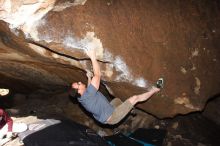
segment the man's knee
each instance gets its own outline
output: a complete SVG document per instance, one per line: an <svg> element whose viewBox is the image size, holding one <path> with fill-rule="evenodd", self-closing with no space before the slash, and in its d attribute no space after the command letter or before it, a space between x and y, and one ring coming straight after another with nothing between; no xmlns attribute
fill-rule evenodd
<svg viewBox="0 0 220 146"><path fill-rule="evenodd" d="M123 103L121 100L122 99L117 98L115 98L109 103L115 108Z"/></svg>
<svg viewBox="0 0 220 146"><path fill-rule="evenodd" d="M114 125L120 122L120 120L121 119L117 118L111 116L106 122L106 124L113 125Z"/></svg>
<svg viewBox="0 0 220 146"><path fill-rule="evenodd" d="M134 95L131 97L137 99L138 97L138 95Z"/></svg>

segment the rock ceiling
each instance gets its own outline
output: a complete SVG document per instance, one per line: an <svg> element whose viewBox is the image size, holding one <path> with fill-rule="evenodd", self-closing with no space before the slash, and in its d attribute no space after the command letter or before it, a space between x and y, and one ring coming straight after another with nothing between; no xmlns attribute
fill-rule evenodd
<svg viewBox="0 0 220 146"><path fill-rule="evenodd" d="M124 0L48 0L0 0L0 86L4 88L10 88L17 92L30 92L39 89L54 90L64 90L74 81L81 80L86 83L85 71L91 70L91 64L88 58L85 54L85 49L90 48L95 48L102 71L102 87L107 89L113 95L119 97L123 100L134 94L143 93L149 85L153 83L160 77L165 78L165 87L161 92L153 97L147 102L138 105L138 107L160 118L189 113L195 111L201 111L208 100L219 93L220 79L220 52L219 48L220 30L220 4L218 0L210 1L184 1L178 0L174 1Z"/></svg>

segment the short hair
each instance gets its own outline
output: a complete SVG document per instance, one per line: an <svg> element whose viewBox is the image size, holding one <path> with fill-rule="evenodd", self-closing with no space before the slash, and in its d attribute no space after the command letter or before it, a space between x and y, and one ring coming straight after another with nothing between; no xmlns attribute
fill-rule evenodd
<svg viewBox="0 0 220 146"><path fill-rule="evenodd" d="M69 96L73 97L74 98L78 98L82 96L78 93L78 89L72 88L70 88L69 92Z"/></svg>

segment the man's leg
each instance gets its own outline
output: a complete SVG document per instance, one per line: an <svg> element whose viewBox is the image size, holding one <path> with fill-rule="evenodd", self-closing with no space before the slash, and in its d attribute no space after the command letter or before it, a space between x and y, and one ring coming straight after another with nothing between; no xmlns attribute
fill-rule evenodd
<svg viewBox="0 0 220 146"><path fill-rule="evenodd" d="M153 94L159 91L160 91L160 89L155 87L153 87L147 92L142 94L136 95L133 96L128 99L120 105L117 107L115 109L111 116L111 118L110 116L106 123L109 124L114 125L112 124L117 124L119 122L129 113L136 103L140 102L145 101L150 98Z"/></svg>
<svg viewBox="0 0 220 146"><path fill-rule="evenodd" d="M114 111L111 116L107 121L106 123L112 125L116 124L122 120L131 110L133 107L133 106L130 102L128 98L127 100L120 105L115 108Z"/></svg>
<svg viewBox="0 0 220 146"><path fill-rule="evenodd" d="M160 88L159 88L152 86L150 90L149 91L142 94L137 95L133 96L132 97L128 99L132 105L134 105L138 103L138 102L142 102L147 100L154 94L160 91Z"/></svg>
<svg viewBox="0 0 220 146"><path fill-rule="evenodd" d="M120 98L115 98L109 103L115 108L122 104L123 103Z"/></svg>

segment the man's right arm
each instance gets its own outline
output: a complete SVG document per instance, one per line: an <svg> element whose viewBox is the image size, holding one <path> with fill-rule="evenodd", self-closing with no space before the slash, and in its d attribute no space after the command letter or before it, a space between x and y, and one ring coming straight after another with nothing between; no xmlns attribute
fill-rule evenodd
<svg viewBox="0 0 220 146"><path fill-rule="evenodd" d="M93 49L89 49L91 50L87 51L87 55L90 57L92 64L94 75L91 81L91 84L98 90L100 85L101 75L100 67L97 60L96 59L95 50Z"/></svg>

